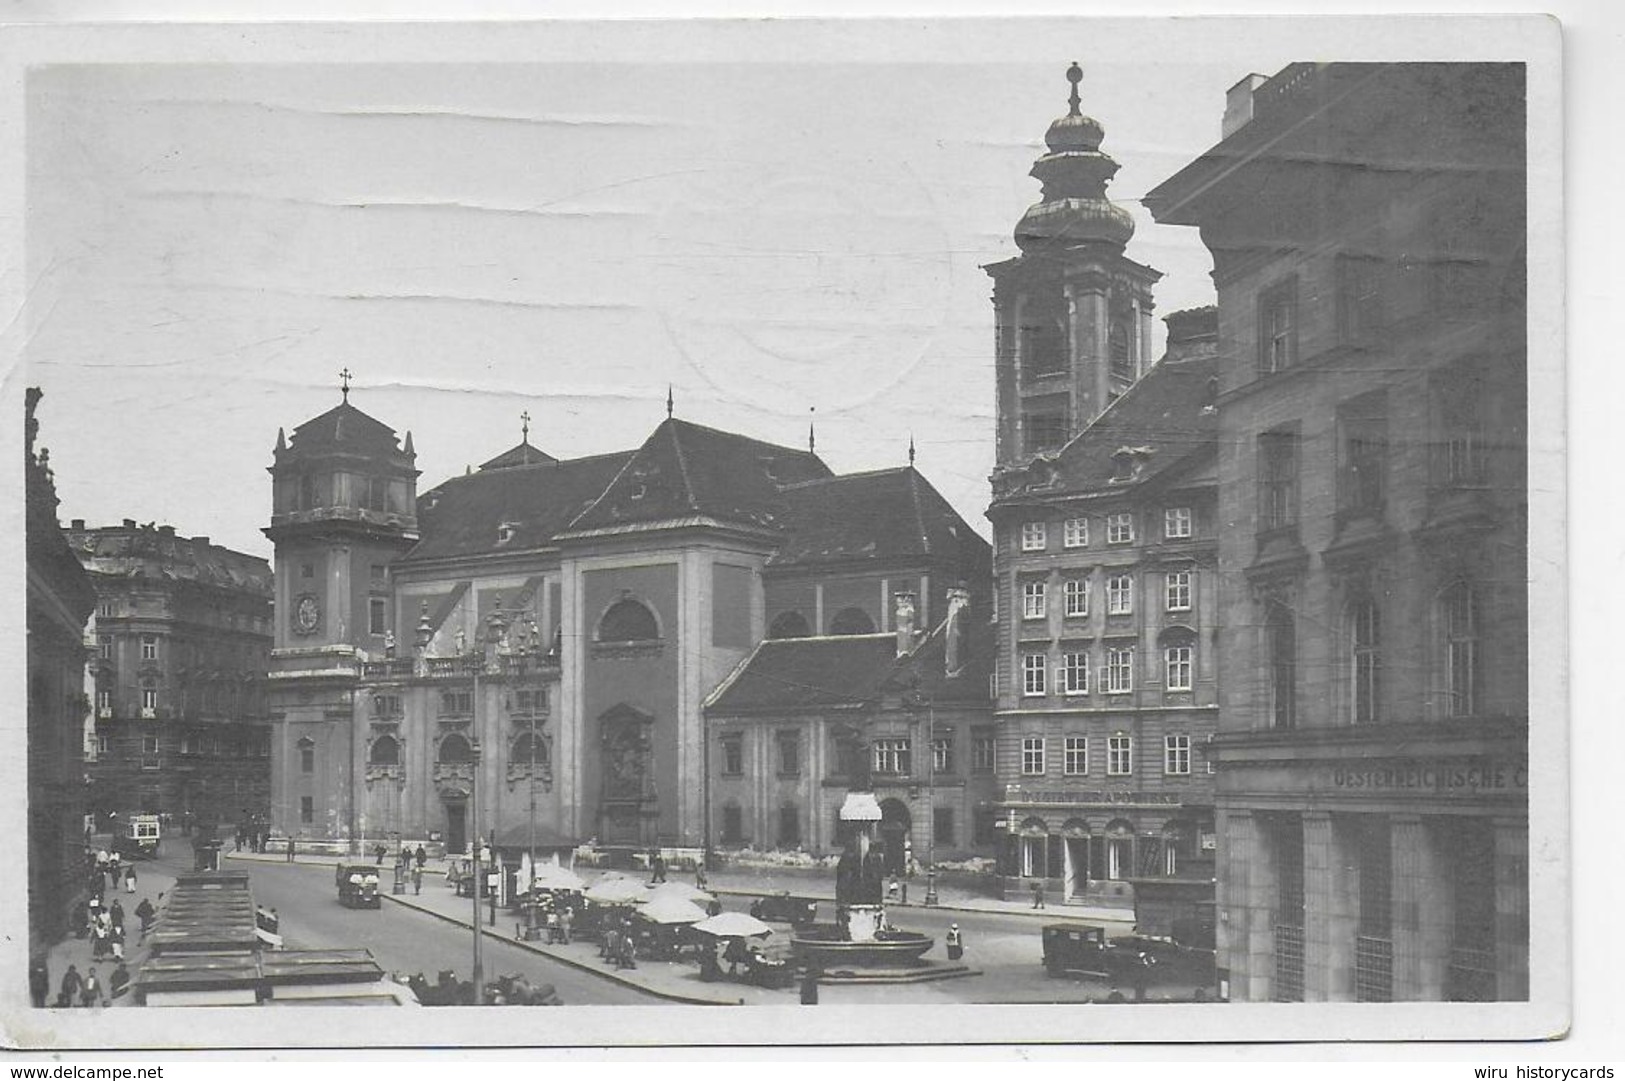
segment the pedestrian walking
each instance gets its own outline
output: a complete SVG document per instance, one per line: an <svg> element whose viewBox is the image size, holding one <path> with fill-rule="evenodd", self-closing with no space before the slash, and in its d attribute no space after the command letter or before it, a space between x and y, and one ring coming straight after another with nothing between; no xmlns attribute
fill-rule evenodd
<svg viewBox="0 0 1625 1081"><path fill-rule="evenodd" d="M43 955L35 958L30 967L29 974L29 984L32 1003L35 1008L46 1008L50 985L50 980L47 960Z"/></svg>
<svg viewBox="0 0 1625 1081"><path fill-rule="evenodd" d="M75 965L70 964L63 978L59 991L57 1003L58 1007L71 1007L82 990L82 979Z"/></svg>
<svg viewBox="0 0 1625 1081"><path fill-rule="evenodd" d="M415 851L415 858L418 870L421 872L426 863L427 853L424 845L419 844Z"/></svg>
<svg viewBox="0 0 1625 1081"><path fill-rule="evenodd" d="M110 928L99 917L93 930L92 949L92 958L99 961L105 957L109 949L109 942Z"/></svg>
<svg viewBox="0 0 1625 1081"><path fill-rule="evenodd" d="M572 937L573 914L568 906L564 906L558 917L558 921L562 945L570 945Z"/></svg>
<svg viewBox="0 0 1625 1081"><path fill-rule="evenodd" d="M412 881L415 895L421 895L423 876L423 866L420 864L412 870Z"/></svg>
<svg viewBox="0 0 1625 1081"><path fill-rule="evenodd" d="M286 857L288 862L294 862L296 849L296 841L290 836L287 843Z"/></svg>
<svg viewBox="0 0 1625 1081"><path fill-rule="evenodd" d="M1032 909L1036 910L1045 908L1045 893L1042 881L1037 879L1033 879L1030 886L1032 897Z"/></svg>
<svg viewBox="0 0 1625 1081"><path fill-rule="evenodd" d="M120 901L116 897L112 902L109 913L111 928L120 930L124 927L125 913Z"/></svg>
<svg viewBox="0 0 1625 1081"><path fill-rule="evenodd" d="M947 955L949 960L954 961L960 960L963 956L963 940L958 923L953 923L947 933L945 940Z"/></svg>
<svg viewBox="0 0 1625 1081"><path fill-rule="evenodd" d="M149 899L143 898L136 908L135 913L141 922L141 934L143 939L149 930L155 918L156 910Z"/></svg>
<svg viewBox="0 0 1625 1081"><path fill-rule="evenodd" d="M103 997L103 989L95 969L91 968L84 977L80 994L80 1003L83 1008L105 1005Z"/></svg>
<svg viewBox="0 0 1625 1081"><path fill-rule="evenodd" d="M701 861L696 863L695 872L695 883L697 889L704 890L708 890L708 877L704 863Z"/></svg>
<svg viewBox="0 0 1625 1081"><path fill-rule="evenodd" d="M127 869L124 882L125 888L125 893L133 895L136 891L137 879L137 872L133 862Z"/></svg>
<svg viewBox="0 0 1625 1081"><path fill-rule="evenodd" d="M381 866L387 851L386 845L379 843L374 847L374 852L376 865Z"/></svg>
<svg viewBox="0 0 1625 1081"><path fill-rule="evenodd" d="M901 895L901 888L900 881L897 875L893 874L890 878L887 885L887 899L892 903L899 903Z"/></svg>
<svg viewBox="0 0 1625 1081"><path fill-rule="evenodd" d="M111 929L108 936L110 952L115 960L122 962L124 956L125 930L121 924Z"/></svg>

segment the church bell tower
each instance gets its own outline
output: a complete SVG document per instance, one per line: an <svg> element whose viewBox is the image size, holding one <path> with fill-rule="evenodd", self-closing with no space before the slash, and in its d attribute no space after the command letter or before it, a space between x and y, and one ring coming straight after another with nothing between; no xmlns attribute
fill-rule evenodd
<svg viewBox="0 0 1625 1081"><path fill-rule="evenodd" d="M1068 114L1052 122L1045 136L1046 150L1029 172L1041 184L1041 199L1024 213L1014 232L1021 255L986 267L993 280L996 317L997 467L1019 467L1039 454L1058 450L1103 411L1150 366L1153 285L1162 274L1125 256L1124 250L1135 229L1131 215L1106 197L1105 187L1120 166L1100 149L1104 133L1101 123L1081 113L1081 69L1075 62L1066 73L1071 86Z"/></svg>
<svg viewBox="0 0 1625 1081"><path fill-rule="evenodd" d="M415 453L409 431L402 446L392 429L349 404L349 372L345 370L341 404L296 428L289 439L279 429L271 467L273 501L271 523L263 531L275 546L274 638L269 688L272 737L273 834L301 839L347 841L355 832L354 773L356 753L352 702L361 656L383 657L395 623L388 566L417 542Z"/></svg>

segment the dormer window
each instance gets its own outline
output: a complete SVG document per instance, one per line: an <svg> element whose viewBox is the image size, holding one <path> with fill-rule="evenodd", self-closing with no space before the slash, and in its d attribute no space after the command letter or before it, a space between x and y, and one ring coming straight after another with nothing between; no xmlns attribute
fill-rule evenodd
<svg viewBox="0 0 1625 1081"><path fill-rule="evenodd" d="M505 545L509 543L516 534L519 523L511 521L503 521L498 528L497 544L501 545Z"/></svg>

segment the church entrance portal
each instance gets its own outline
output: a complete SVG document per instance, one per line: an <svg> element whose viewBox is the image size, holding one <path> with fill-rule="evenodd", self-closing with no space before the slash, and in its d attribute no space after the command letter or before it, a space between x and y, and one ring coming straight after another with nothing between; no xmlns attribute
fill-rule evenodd
<svg viewBox="0 0 1625 1081"><path fill-rule="evenodd" d="M600 715L601 792L598 834L604 844L646 846L655 844L658 828L658 804L655 791L651 734L654 717L623 703Z"/></svg>
<svg viewBox="0 0 1625 1081"><path fill-rule="evenodd" d="M448 853L461 854L465 852L467 845L466 816L466 803L461 801L445 803L446 819L445 848Z"/></svg>

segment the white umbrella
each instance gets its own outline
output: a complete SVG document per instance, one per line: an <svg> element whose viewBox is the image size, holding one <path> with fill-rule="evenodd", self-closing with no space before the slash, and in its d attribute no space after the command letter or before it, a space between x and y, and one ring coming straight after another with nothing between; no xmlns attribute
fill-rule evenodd
<svg viewBox="0 0 1625 1081"><path fill-rule="evenodd" d="M773 928L759 919L742 912L724 912L694 924L694 929L719 937L756 937L771 934Z"/></svg>
<svg viewBox="0 0 1625 1081"><path fill-rule="evenodd" d="M585 889L585 881L572 871L550 863L539 863L536 868L534 880L537 888L547 890L572 890L579 891Z"/></svg>
<svg viewBox="0 0 1625 1081"><path fill-rule="evenodd" d="M706 903L714 899L712 894L695 886L682 882L668 882L653 887L649 894L651 901L669 897L689 902Z"/></svg>
<svg viewBox="0 0 1625 1081"><path fill-rule="evenodd" d="M637 915L652 922L664 924L694 924L706 919L706 913L691 902L678 898L665 898L651 901L638 910Z"/></svg>
<svg viewBox="0 0 1625 1081"><path fill-rule="evenodd" d="M591 901L611 904L624 903L641 903L649 898L648 892L640 882L617 878L601 880L585 891L585 897Z"/></svg>

